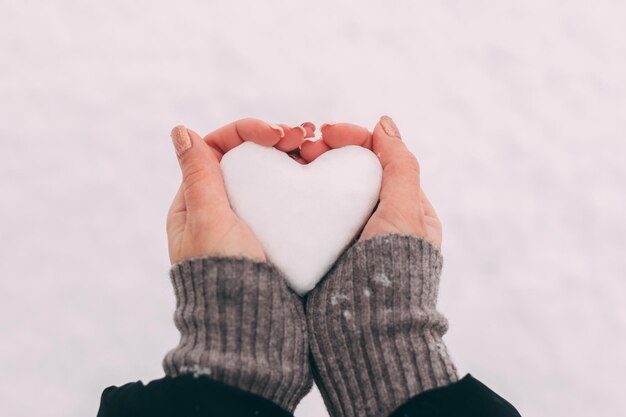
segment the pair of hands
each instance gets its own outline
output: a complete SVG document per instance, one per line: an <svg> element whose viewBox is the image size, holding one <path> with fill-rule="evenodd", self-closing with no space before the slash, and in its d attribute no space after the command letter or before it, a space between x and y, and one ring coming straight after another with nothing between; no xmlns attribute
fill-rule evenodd
<svg viewBox="0 0 626 417"><path fill-rule="evenodd" d="M349 145L363 146L377 154L383 169L382 183L378 205L360 234L359 241L378 235L390 233L409 234L424 238L440 248L442 236L441 224L433 208L420 186L420 168L416 158L405 145L394 122L384 115L375 126L372 133L363 127L347 123L323 124L320 129L323 138L314 142L306 139L314 136L315 126L308 122L300 126L274 125L255 119L244 119L231 123L216 130L202 138L195 132L182 126L175 127L172 131L172 137L182 174L182 182L168 213L167 224L169 255L172 264L191 257L216 255L229 256L243 256L263 261L268 261L263 247L252 231L233 211L228 200L220 167L221 158L227 152L247 140L266 146L272 146L287 153L300 164L308 164L327 151Z"/></svg>

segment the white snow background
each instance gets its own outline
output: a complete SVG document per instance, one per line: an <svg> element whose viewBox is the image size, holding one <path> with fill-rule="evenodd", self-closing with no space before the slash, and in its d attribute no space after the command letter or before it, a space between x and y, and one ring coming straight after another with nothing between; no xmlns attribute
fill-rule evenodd
<svg viewBox="0 0 626 417"><path fill-rule="evenodd" d="M58 1L0 0L0 332L0 416L95 416L102 390L107 386L162 378L161 359L179 340L173 321L174 297L169 278L165 217L181 178L168 132L180 122L204 134L239 117L254 117L273 122L352 122L372 128L381 114L391 114L421 164L423 187L442 219L444 266L438 306L451 323L445 339L462 373L470 372L510 401L526 416L623 416L626 366L626 193L626 2L609 0L439 1L317 1L313 2L249 1ZM311 393L296 410L297 417L326 415L318 392Z"/></svg>

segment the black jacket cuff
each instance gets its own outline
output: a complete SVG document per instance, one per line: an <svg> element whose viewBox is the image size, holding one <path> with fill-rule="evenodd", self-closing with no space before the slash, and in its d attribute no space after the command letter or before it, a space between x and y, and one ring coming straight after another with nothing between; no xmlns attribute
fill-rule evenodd
<svg viewBox="0 0 626 417"><path fill-rule="evenodd" d="M218 417L245 416L268 417L292 417L291 413L283 409L266 398L213 380L205 376L184 375L177 377L166 377L152 381L145 386L141 381L126 384L120 387L111 386L102 391L100 406L97 417Z"/></svg>
<svg viewBox="0 0 626 417"><path fill-rule="evenodd" d="M389 417L521 417L520 413L508 402L470 374L456 382L446 386L425 391L413 397L395 410Z"/></svg>

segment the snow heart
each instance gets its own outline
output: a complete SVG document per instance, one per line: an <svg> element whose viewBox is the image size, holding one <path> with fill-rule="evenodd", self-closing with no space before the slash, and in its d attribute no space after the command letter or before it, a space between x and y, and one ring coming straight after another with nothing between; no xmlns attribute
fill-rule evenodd
<svg viewBox="0 0 626 417"><path fill-rule="evenodd" d="M290 287L302 296L312 289L328 271L366 223L378 201L382 177L382 168L378 159L371 151L360 146L348 146L328 151L307 165L302 165L292 159L284 152L247 141L229 151L222 157L221 164L227 194L233 210L250 228L264 247L267 257L286 277Z"/></svg>

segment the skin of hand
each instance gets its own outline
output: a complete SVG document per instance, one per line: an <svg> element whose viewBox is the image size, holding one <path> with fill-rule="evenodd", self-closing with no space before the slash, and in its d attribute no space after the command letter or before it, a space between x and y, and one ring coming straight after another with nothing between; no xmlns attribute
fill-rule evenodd
<svg viewBox="0 0 626 417"><path fill-rule="evenodd" d="M249 227L237 216L230 206L219 164L223 155L231 149L248 140L264 146L273 146L282 151L289 152L299 149L305 137L311 137L315 128L311 123L293 127L286 125L273 125L257 119L242 119L218 129L202 138L195 132L182 126L176 126L171 134L177 157L182 173L182 182L168 212L166 226L170 261L172 265L182 260L193 257L214 255L229 256L243 256L263 261L267 260L263 247ZM301 163L306 162L296 153L292 158Z"/></svg>
<svg viewBox="0 0 626 417"><path fill-rule="evenodd" d="M256 119L243 119L229 124L201 138L197 133L182 126L175 127L172 131L172 137L183 176L182 182L168 213L167 226L169 256L172 264L191 257L212 255L235 256L245 256L263 261L268 260L261 245L247 225L236 216L228 201L219 164L225 153L247 140L266 146L273 146L282 151L288 152L293 159L302 164L311 163L323 153L333 149L351 145L363 146L376 154L383 168L383 175L380 197L376 208L361 233L358 240L364 240L372 236L389 233L413 234L424 238L440 248L442 237L441 224L435 211L420 186L420 168L417 160L404 143L394 122L388 116L382 116L372 132L363 127L347 123L323 124L320 129L323 137L315 142L304 139L314 136L315 126L308 122L296 127L271 125Z"/></svg>
<svg viewBox="0 0 626 417"><path fill-rule="evenodd" d="M332 149L350 145L363 146L376 154L383 168L382 184L378 204L370 218L362 230L358 240L362 241L376 235L391 233L408 234L424 238L440 249L442 241L442 227L439 218L420 185L420 166L417 159L402 140L398 128L390 117L382 116L372 132L363 127L347 123L331 124L323 124L320 128L323 137L315 142L305 140L300 149L300 156L309 164L322 154Z"/></svg>

